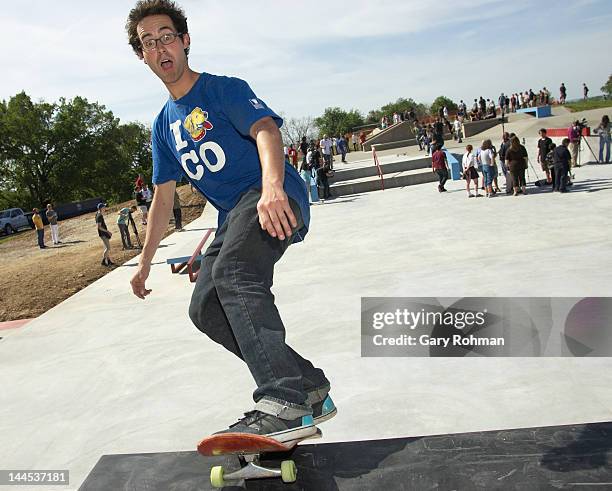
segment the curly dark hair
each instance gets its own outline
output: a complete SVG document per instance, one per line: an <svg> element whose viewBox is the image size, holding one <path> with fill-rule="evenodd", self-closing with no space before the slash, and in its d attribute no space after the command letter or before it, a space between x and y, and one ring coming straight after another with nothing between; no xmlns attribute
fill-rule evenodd
<svg viewBox="0 0 612 491"><path fill-rule="evenodd" d="M183 9L171 0L139 0L130 12L125 26L128 36L128 41L137 55L142 57L143 53L142 49L142 45L137 32L137 26L140 21L146 17L156 15L167 15L172 21L182 41L184 34L188 33L187 20ZM189 55L189 47L185 47L185 54Z"/></svg>

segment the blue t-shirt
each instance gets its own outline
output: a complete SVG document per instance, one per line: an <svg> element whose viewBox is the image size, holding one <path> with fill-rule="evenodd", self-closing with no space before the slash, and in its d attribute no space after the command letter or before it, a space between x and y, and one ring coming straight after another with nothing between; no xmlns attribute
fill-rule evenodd
<svg viewBox="0 0 612 491"><path fill-rule="evenodd" d="M170 98L154 121L152 133L153 183L160 184L172 180L179 181L184 174L219 212L218 226L222 226L228 214L236 205L243 194L253 188L262 188L262 171L256 143L249 135L252 124L265 117L272 117L280 128L283 121L264 102L257 98L247 83L240 79L202 73L190 91L178 100ZM305 183L294 168L285 161L284 191L297 202L301 210L304 226L295 236L294 242L300 241L306 233L310 222L309 204Z"/></svg>

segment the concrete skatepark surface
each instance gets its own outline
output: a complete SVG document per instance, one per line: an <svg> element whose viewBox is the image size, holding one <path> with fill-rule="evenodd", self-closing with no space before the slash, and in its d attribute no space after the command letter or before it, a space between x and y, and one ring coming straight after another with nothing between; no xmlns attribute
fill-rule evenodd
<svg viewBox="0 0 612 491"><path fill-rule="evenodd" d="M612 296L612 246L608 237L611 227L612 165L588 165L576 170L576 182L570 194L560 195L534 189L528 196L467 200L463 181L447 183L448 193L438 194L433 183L343 197L313 206L311 231L304 242L291 247L277 266L273 291L292 346L326 371L339 414L323 425L323 444L612 421L612 358L361 358L360 353L360 297L366 296L460 297L465 296ZM190 254L207 227L216 226L216 212L208 206L201 218L189 224L187 231L167 237L155 257L148 286L154 291L144 302L131 295L129 284L137 260L129 262L21 328L3 331L0 343L2 402L0 409L0 469L70 469L70 485L52 489L77 489L103 455L193 451L200 438L227 426L252 407L254 384L245 365L194 329L186 313L192 286L184 275L171 275L165 258ZM525 125L525 138L536 138L527 122L520 120L509 124ZM202 473L206 477L210 468L203 462Z"/></svg>

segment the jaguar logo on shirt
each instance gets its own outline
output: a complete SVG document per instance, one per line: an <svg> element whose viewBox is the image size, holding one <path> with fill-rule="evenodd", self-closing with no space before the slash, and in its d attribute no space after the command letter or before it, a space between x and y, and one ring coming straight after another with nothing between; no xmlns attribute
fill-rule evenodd
<svg viewBox="0 0 612 491"><path fill-rule="evenodd" d="M188 131L194 142L199 141L205 137L207 130L213 129L213 126L208 119L208 113L197 106L185 119L183 123L184 128Z"/></svg>

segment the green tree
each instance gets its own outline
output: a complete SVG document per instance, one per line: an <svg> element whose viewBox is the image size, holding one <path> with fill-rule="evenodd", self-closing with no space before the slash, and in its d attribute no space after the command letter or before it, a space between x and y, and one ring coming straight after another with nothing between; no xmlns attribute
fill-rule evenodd
<svg viewBox="0 0 612 491"><path fill-rule="evenodd" d="M59 103L35 102L23 92L0 104L0 201L4 206L39 207L48 202L59 203L99 196L111 201L125 200L131 196L131 184L138 172L148 175L151 165L150 130L137 123L121 125L118 119L103 106L80 97L70 100L60 99Z"/></svg>
<svg viewBox="0 0 612 491"><path fill-rule="evenodd" d="M414 110L417 119L420 119L427 115L428 110L427 106L421 103L418 103L411 98L398 98L395 102L391 102L383 106L380 109L372 110L367 114L366 123L379 123L383 116L391 117L395 111L401 114L407 111Z"/></svg>
<svg viewBox="0 0 612 491"><path fill-rule="evenodd" d="M612 97L612 75L610 75L606 84L601 87L601 91L608 97Z"/></svg>
<svg viewBox="0 0 612 491"><path fill-rule="evenodd" d="M458 106L450 99L444 96L440 96L435 99L431 106L430 112L433 116L437 116L440 109L446 106L449 111L458 109Z"/></svg>
<svg viewBox="0 0 612 491"><path fill-rule="evenodd" d="M332 136L344 135L352 130L352 128L363 125L363 117L359 111L354 109L350 111L345 111L338 107L331 108L326 108L322 116L315 118L314 122L319 131L320 136L327 134L327 135Z"/></svg>

